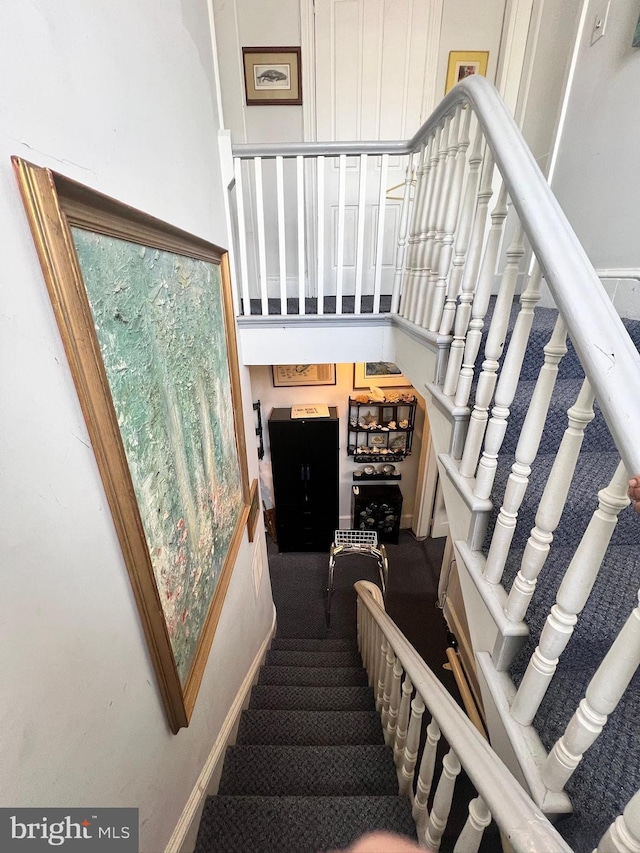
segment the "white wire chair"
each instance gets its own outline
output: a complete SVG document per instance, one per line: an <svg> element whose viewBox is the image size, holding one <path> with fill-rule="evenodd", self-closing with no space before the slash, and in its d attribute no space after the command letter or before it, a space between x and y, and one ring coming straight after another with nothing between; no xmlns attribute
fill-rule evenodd
<svg viewBox="0 0 640 853"><path fill-rule="evenodd" d="M344 556L355 555L370 556L377 561L383 596L385 597L388 577L388 560L384 544L378 542L378 537L375 531L348 529L350 530L335 530L333 542L330 549L326 607L327 623L330 618L330 609L336 558Z"/></svg>

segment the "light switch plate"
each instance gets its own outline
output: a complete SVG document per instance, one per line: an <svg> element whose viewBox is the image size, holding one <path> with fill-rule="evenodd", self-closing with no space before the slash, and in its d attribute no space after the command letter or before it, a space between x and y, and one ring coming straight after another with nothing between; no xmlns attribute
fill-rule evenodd
<svg viewBox="0 0 640 853"><path fill-rule="evenodd" d="M607 0L607 2L601 3L597 9L594 19L591 37L591 45L595 44L605 33L610 5L610 0Z"/></svg>

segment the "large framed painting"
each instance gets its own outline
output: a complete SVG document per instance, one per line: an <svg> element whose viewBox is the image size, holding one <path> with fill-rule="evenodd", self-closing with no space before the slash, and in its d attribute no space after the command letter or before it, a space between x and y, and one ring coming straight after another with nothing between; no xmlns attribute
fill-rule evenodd
<svg viewBox="0 0 640 853"><path fill-rule="evenodd" d="M387 362L373 362L369 363L354 363L354 374L353 387L358 388L383 387L409 387L412 385L401 372L399 368L393 363Z"/></svg>
<svg viewBox="0 0 640 853"><path fill-rule="evenodd" d="M226 254L216 247L54 173L14 157L14 166L45 278L120 541L172 730L188 726L248 515L249 496L234 325Z"/></svg>

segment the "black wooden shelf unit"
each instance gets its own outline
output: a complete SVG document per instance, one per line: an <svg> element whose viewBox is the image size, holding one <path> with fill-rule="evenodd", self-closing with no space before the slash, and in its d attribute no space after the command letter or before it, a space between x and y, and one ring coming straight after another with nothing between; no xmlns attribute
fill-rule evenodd
<svg viewBox="0 0 640 853"><path fill-rule="evenodd" d="M379 402L363 402L349 398L349 412L347 428L347 439L348 455L353 456L356 462L367 463L379 463L402 462L411 452L415 420L416 404L415 397L408 395L398 400ZM400 477L379 477L370 474L369 479L395 479Z"/></svg>

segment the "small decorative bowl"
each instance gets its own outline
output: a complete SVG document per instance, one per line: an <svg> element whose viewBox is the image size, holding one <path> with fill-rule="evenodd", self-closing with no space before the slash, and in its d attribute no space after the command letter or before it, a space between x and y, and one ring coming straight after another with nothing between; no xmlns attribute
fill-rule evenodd
<svg viewBox="0 0 640 853"><path fill-rule="evenodd" d="M386 475L391 475L395 473L396 469L394 465L390 464L386 464L382 466L381 467L381 473L382 473Z"/></svg>
<svg viewBox="0 0 640 853"><path fill-rule="evenodd" d="M370 465L368 465L363 468L363 473L367 475L370 475L375 474L375 470L374 466Z"/></svg>

